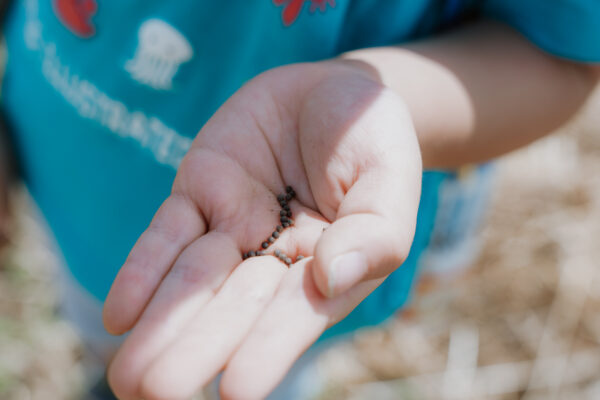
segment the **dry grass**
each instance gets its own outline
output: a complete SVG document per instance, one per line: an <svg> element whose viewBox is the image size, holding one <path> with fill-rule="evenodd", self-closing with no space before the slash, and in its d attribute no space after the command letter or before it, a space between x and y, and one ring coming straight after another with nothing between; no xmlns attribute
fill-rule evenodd
<svg viewBox="0 0 600 400"><path fill-rule="evenodd" d="M38 218L32 214L27 197L22 192L18 196L19 209L18 218L18 233L13 246L3 253L0 271L0 399L13 400L57 400L77 398L84 384L83 368L80 362L82 351L78 337L72 328L57 316L58 298L55 284L58 263L50 242L38 222Z"/></svg>

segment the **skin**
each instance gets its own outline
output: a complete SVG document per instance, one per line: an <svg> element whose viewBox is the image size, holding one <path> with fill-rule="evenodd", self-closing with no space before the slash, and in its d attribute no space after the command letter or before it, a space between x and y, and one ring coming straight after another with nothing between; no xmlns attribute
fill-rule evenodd
<svg viewBox="0 0 600 400"><path fill-rule="evenodd" d="M558 128L577 112L595 86L600 74L600 66L579 64L553 57L541 51L518 33L498 23L481 22L433 39L414 43L404 47L387 47L361 50L344 55L347 59L360 60L372 67L384 84L400 95L407 105L415 126L426 168L452 168L468 163L485 161L526 145Z"/></svg>
<svg viewBox="0 0 600 400"><path fill-rule="evenodd" d="M447 167L488 159L530 142L560 126L582 105L597 80L597 68L573 64L544 54L508 28L492 23L481 23L450 34L407 46L355 51L333 61L280 67L260 75L238 91L201 130L178 171L172 193L138 241L116 279L104 307L105 327L115 335L131 331L109 368L109 381L120 399L187 399L222 371L221 392L224 399L262 399L277 385L291 365L327 328L344 317L406 259L414 233L422 167ZM258 246L277 224L279 208L275 196L289 183L299 195L291 204L296 226L284 231L275 246L294 258L299 254L310 256L288 268L272 255L241 260L242 252ZM336 265L338 257L351 254Z"/></svg>
<svg viewBox="0 0 600 400"><path fill-rule="evenodd" d="M106 329L115 334L131 331L109 368L109 380L119 399L187 399L222 371L221 392L224 399L256 399L266 397L296 360L327 328L343 318L406 258L414 232L423 160L427 167L453 166L483 160L521 146L557 128L581 106L597 81L597 68L574 64L545 55L508 28L484 22L457 32L405 47L364 50L343 55L340 60L282 67L262 74L240 89L202 129L179 169L172 192L134 248L115 281L104 308ZM282 233L275 246L293 257L299 254L310 256L288 269L272 255L241 260L242 251L258 246L277 224L279 207L274 196L291 184L299 196L291 204L296 224ZM351 253L336 270L335 259Z"/></svg>
<svg viewBox="0 0 600 400"><path fill-rule="evenodd" d="M449 167L488 159L524 145L560 126L578 110L598 81L598 67L577 64L549 56L506 27L492 23L480 23L445 35L406 46L355 51L330 61L281 67L257 76L230 98L201 130L178 171L171 194L138 241L118 275L104 306L104 322L108 331L117 334L131 331L109 367L109 382L120 399L187 399L222 371L221 392L224 399L257 399L265 397L278 383L293 363L327 328L344 317L406 259L414 233L422 167ZM297 191L297 199L291 202L295 225L282 233L275 246L294 259L299 254L309 256L288 268L271 255L242 260L241 253L258 246L277 226L279 207L274 196L289 184ZM351 254L335 269L336 258Z"/></svg>
<svg viewBox="0 0 600 400"><path fill-rule="evenodd" d="M164 203L147 231L142 235L115 281L104 310L106 325L111 332L122 333L135 326L112 362L108 379L121 399L187 399L228 364L222 383L224 398L264 398L294 361L325 329L345 316L406 258L414 231L420 191L421 165L419 146L408 114L400 98L366 72L344 62L291 65L262 74L237 92L202 129L178 171L171 197ZM278 248L294 259L299 254L311 256L288 268L272 255L241 260L241 253L258 246L278 224L280 207L275 197L288 184L294 188L298 198L290 203L296 224L282 232L271 252ZM357 251L364 257L364 275L329 286L319 268L331 265L336 255ZM252 376L250 370L263 372Z"/></svg>

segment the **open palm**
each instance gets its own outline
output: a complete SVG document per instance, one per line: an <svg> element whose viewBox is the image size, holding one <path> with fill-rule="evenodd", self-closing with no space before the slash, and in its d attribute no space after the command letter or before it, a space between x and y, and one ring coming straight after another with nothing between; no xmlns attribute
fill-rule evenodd
<svg viewBox="0 0 600 400"><path fill-rule="evenodd" d="M123 399L187 399L224 369L221 391L225 398L263 398L274 388L296 359L330 326L343 318L405 260L413 237L420 190L421 166L418 146L409 117L402 102L361 67L338 61L280 67L256 77L231 97L201 130L179 168L171 193L136 244L114 282L104 309L105 326L112 333L131 331L111 364L108 377L116 394ZM295 224L283 231L263 256L242 259L245 252L258 249L280 223L280 206L276 197L290 184L298 195L289 202ZM278 249L294 259L300 254L306 258L288 266L272 254Z"/></svg>

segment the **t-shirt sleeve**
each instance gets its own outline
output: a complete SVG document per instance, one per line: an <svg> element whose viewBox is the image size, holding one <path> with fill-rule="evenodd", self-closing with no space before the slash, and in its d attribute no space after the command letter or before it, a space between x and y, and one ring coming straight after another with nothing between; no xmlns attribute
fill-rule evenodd
<svg viewBox="0 0 600 400"><path fill-rule="evenodd" d="M596 63L600 62L600 0L485 0L483 10L484 14L491 18L499 20L514 27L540 48L554 55L561 57L583 62Z"/></svg>

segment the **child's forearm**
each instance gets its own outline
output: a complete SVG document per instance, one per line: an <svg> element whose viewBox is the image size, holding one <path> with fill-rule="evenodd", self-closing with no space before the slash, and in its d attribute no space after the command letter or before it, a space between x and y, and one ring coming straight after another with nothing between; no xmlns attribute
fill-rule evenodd
<svg viewBox="0 0 600 400"><path fill-rule="evenodd" d="M366 49L347 53L342 58L364 61L366 67L376 73L383 82L401 95L410 110L420 143L425 167L454 167L466 163L486 160L524 145L554 130L566 121L579 109L595 86L598 78L598 68L561 60L540 51L519 34L498 23L482 22L445 35L403 46Z"/></svg>

